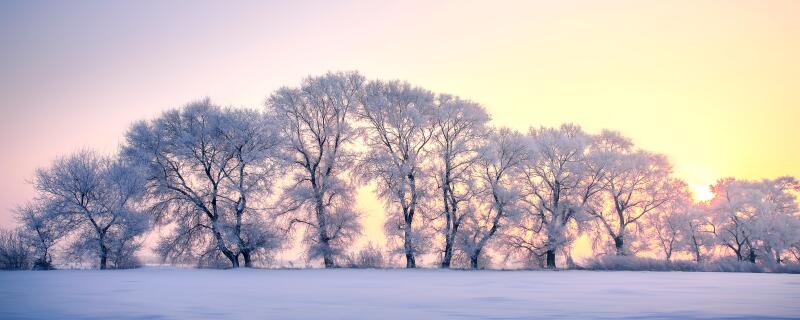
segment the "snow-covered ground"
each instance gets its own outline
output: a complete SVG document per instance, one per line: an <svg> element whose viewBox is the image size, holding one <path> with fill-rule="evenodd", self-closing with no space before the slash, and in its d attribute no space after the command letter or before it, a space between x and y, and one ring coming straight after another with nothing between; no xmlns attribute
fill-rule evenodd
<svg viewBox="0 0 800 320"><path fill-rule="evenodd" d="M0 272L0 319L307 319L429 319L452 318L496 319L565 318L695 318L800 318L800 275L726 273L543 271L359 270L206 270L163 268L146 268L135 270L68 270L45 272Z"/></svg>

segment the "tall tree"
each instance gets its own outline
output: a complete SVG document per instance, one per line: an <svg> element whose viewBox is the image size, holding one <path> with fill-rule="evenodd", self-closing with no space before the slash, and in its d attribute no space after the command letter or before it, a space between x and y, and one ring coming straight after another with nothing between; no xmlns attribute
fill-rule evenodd
<svg viewBox="0 0 800 320"><path fill-rule="evenodd" d="M400 210L394 211L400 216L398 220L390 219L387 223L387 230L393 237L399 231L407 268L416 268L415 253L422 251L418 242L422 239L419 230L415 230L415 221L425 189L422 183L426 173L422 165L429 151L429 144L435 132L433 125L434 109L434 95L428 91L400 81L374 81L367 84L360 114L360 118L365 124L364 144L367 150L358 163L358 171L363 180L378 180L378 194L389 205Z"/></svg>
<svg viewBox="0 0 800 320"><path fill-rule="evenodd" d="M289 163L294 169L289 188L285 192L284 206L287 212L297 213L291 220L292 225L301 224L308 228L306 242L310 244L309 258L322 258L325 268L336 266L336 258L342 256L344 249L360 231L357 212L352 209L355 186L344 178L356 157L350 146L358 133L352 124L354 115L362 101L364 77L354 72L339 72L305 79L299 89L281 88L269 98L266 105L268 112L278 119L283 143L282 147Z"/></svg>
<svg viewBox="0 0 800 320"><path fill-rule="evenodd" d="M521 192L521 186L519 181L523 180L521 169L527 158L527 148L523 136L519 133L506 128L492 130L483 144L478 150L478 156L472 169L476 181L471 186L475 188L476 196L473 200L474 208L465 212L466 216L464 230L458 237L461 249L468 255L471 269L477 269L480 257L490 240L496 237L499 231L518 221Z"/></svg>
<svg viewBox="0 0 800 320"><path fill-rule="evenodd" d="M452 260L454 246L460 225L466 214L460 207L474 196L474 188L470 185L472 170L478 155L477 150L486 135L486 124L489 120L489 116L483 107L479 104L448 95L440 95L437 100L433 120L434 131L433 140L433 153L436 157L435 164L435 173L438 177L438 184L441 194L441 202L444 221L443 234L445 241L444 250L441 264L441 268L449 268Z"/></svg>
<svg viewBox="0 0 800 320"><path fill-rule="evenodd" d="M239 267L242 258L246 267L252 266L254 254L266 255L281 244L281 236L270 223L270 216L262 213L256 201L269 197L272 168L279 140L272 120L257 111L219 108L206 99L181 108L168 111L152 121L137 123L128 131L122 153L127 160L141 168L145 175L144 187L148 195L149 209L162 225L175 225L174 232L165 236L159 244L158 251L166 258L173 260L201 260L216 264L217 259L226 259L231 267Z"/></svg>

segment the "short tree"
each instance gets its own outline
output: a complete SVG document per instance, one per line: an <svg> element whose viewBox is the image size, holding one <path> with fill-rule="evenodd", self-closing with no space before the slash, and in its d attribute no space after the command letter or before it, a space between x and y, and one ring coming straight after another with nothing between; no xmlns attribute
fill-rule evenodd
<svg viewBox="0 0 800 320"><path fill-rule="evenodd" d="M26 243L33 249L35 257L33 264L33 268L39 270L49 270L54 268L53 262L54 252L54 247L57 241L75 228L72 221L66 219L62 219L59 215L44 204L35 201L19 207L16 210L17 218L21 225L21 234Z"/></svg>
<svg viewBox="0 0 800 320"><path fill-rule="evenodd" d="M70 156L56 160L50 167L37 170L34 186L38 194L37 200L43 203L52 217L75 227L73 231L78 233L71 237L69 253L78 258L89 257L97 259L100 269L107 269L111 258L113 263L122 259L129 259L135 250L120 251L121 246L136 246L136 239L147 230L148 220L138 206L137 201L142 195L143 190L139 173L119 160L99 155L91 151L81 151ZM116 256L125 253L125 257Z"/></svg>

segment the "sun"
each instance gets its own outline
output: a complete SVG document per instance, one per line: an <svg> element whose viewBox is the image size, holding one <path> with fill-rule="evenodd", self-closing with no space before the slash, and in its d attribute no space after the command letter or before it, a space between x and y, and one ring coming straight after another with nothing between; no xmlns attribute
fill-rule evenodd
<svg viewBox="0 0 800 320"><path fill-rule="evenodd" d="M711 200L714 195L711 190L710 185L706 184L693 184L691 188L694 200L699 202Z"/></svg>

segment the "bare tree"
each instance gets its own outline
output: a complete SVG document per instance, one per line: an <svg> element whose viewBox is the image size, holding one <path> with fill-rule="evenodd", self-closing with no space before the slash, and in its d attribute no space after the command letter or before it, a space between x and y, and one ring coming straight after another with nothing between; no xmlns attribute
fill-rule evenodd
<svg viewBox="0 0 800 320"><path fill-rule="evenodd" d="M349 148L357 134L351 119L359 107L362 99L364 78L356 72L339 72L305 79L299 89L281 88L269 98L266 105L268 112L278 119L283 140L283 148L289 162L295 169L291 178L291 182L285 193L284 210L297 214L290 219L293 226L298 223L307 227L306 240L310 245L309 258L322 258L326 268L335 267L337 257L343 257L343 250L360 232L359 215L352 208L355 187L344 178L356 155Z"/></svg>
<svg viewBox="0 0 800 320"><path fill-rule="evenodd" d="M153 121L136 123L127 134L127 141L122 151L125 158L142 169L146 179L142 184L147 192L149 208L161 225L175 225L174 232L165 236L157 249L164 257L174 260L188 259L214 260L220 255L229 261L231 267L239 267L241 257L246 267L252 266L254 255L267 255L282 244L282 237L272 223L272 216L263 213L257 201L269 198L275 155L279 140L273 121L257 111L220 108L206 100L190 104L183 108L168 111Z"/></svg>
<svg viewBox="0 0 800 320"><path fill-rule="evenodd" d="M364 137L364 144L367 149L359 163L357 169L363 180L378 180L378 194L388 205L398 209L399 219L390 219L387 223L387 231L393 236L400 232L407 268L416 268L415 254L423 249L418 245L422 239L420 231L415 229L415 221L425 189L422 185L425 174L422 164L429 150L429 144L435 132L432 124L434 113L434 95L428 91L400 81L373 81L367 85L360 115L361 120L366 123L366 133Z"/></svg>
<svg viewBox="0 0 800 320"><path fill-rule="evenodd" d="M444 221L443 234L445 241L444 250L441 264L441 268L449 268L452 260L454 246L460 225L466 215L464 210L459 210L461 205L469 201L474 195L474 189L471 185L471 178L472 168L477 158L477 149L485 138L486 130L485 124L489 121L489 116L481 105L449 95L440 95L437 100L433 122L434 129L432 154L436 156L435 165L438 186L441 192L441 202Z"/></svg>
<svg viewBox="0 0 800 320"><path fill-rule="evenodd" d="M468 255L471 269L477 269L480 257L489 241L494 238L498 231L510 224L516 222L518 217L521 193L521 187L519 181L523 179L521 172L522 166L527 158L527 147L521 134L506 128L502 128L491 131L484 143L478 150L478 156L472 169L476 181L473 185L476 195L472 202L475 206L465 213L466 219L463 233L459 236L461 249Z"/></svg>
<svg viewBox="0 0 800 320"><path fill-rule="evenodd" d="M110 259L120 259L114 254L120 254L119 247L134 244L136 238L146 230L149 222L144 213L139 210L136 201L142 196L141 180L138 172L120 161L108 157L100 156L91 151L82 151L70 156L56 160L49 168L37 170L34 186L38 194L37 201L43 202L50 214L75 226L76 235L71 237L70 254L80 258L87 256L98 259L99 269L107 269ZM129 250L125 254L132 254L134 250ZM113 264L116 268L121 266Z"/></svg>

